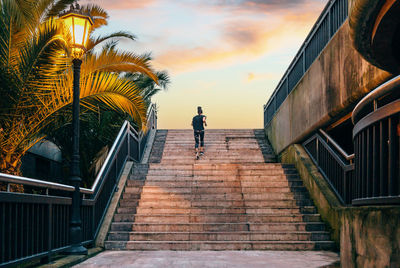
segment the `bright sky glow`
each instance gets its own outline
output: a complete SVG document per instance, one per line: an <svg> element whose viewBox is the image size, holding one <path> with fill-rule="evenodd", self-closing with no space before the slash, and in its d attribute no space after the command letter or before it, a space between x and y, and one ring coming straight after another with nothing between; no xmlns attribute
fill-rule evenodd
<svg viewBox="0 0 400 268"><path fill-rule="evenodd" d="M153 101L159 106L158 126L165 129L180 128L190 128L191 118L195 115L197 106L201 106L208 119L209 128L262 128L263 120L263 107L327 2L327 0L85 0L99 5L106 9L110 16L109 25L101 29L100 33L120 31L128 31L139 37L137 42L120 42L121 47L139 53L152 52L154 60L153 65L158 70L167 70L171 77L172 82L168 90L156 96Z"/></svg>

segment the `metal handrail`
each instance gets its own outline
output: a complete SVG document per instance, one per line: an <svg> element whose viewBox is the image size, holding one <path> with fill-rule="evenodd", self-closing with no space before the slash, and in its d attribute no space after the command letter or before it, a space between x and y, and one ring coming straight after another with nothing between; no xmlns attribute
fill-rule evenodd
<svg viewBox="0 0 400 268"><path fill-rule="evenodd" d="M300 82L302 78L310 67L313 62L317 59L319 54L321 53L340 27L344 23L345 19L342 21L342 17L347 18L348 17L347 2L345 3L346 9L341 11L336 14L337 15L336 19L340 20L338 27L333 28L332 21L333 11L334 5L338 3L341 0L329 0L315 23L293 59L286 70L267 102L263 108L264 113L266 113L270 106L274 104L273 111L273 115L277 111L279 107L276 103L276 99L279 91L280 91L282 86L287 82L287 91L284 98L288 98L287 97L291 91L296 85L289 86L289 77L293 72L298 62L301 58L303 59L302 66L301 76L296 84ZM320 26L324 23L328 23L328 41L321 49L313 59L307 65L306 60L307 62L306 56L309 51L309 46L317 37L318 31L320 30ZM271 120L269 118L268 122Z"/></svg>
<svg viewBox="0 0 400 268"><path fill-rule="evenodd" d="M128 121L125 121L120 130L109 152L105 161L96 177L95 181L90 189L84 188L80 188L81 193L89 194L93 194L103 175L106 168L111 160L111 158L114 153L117 146L129 123Z"/></svg>
<svg viewBox="0 0 400 268"><path fill-rule="evenodd" d="M329 136L326 132L321 129L319 129L320 133L328 140L328 142L332 144L335 148L346 160L351 161L353 160L355 156L354 153L350 155L345 152L343 148L341 148L341 146L334 141L334 139Z"/></svg>
<svg viewBox="0 0 400 268"><path fill-rule="evenodd" d="M328 14L331 7L335 1L336 0L330 0L326 5L318 18L316 22L302 44L299 49L292 61L290 62L289 66L285 72L271 96L266 105L264 105L264 110L265 110L272 100L272 98L276 93L276 92L280 86L284 83L284 81L291 71L299 58L301 57L305 48L310 42L311 40L314 36L318 28L327 14Z"/></svg>
<svg viewBox="0 0 400 268"><path fill-rule="evenodd" d="M8 183L20 184L49 189L58 190L70 191L74 191L74 187L68 185L56 183L35 179L19 176L6 174L4 173L0 173L0 181ZM84 194L91 194L95 193L95 190L100 182L106 168L109 163L118 143L125 131L129 122L125 121L119 132L119 133L111 148L105 161L96 177L95 181L90 189L86 188L80 187L80 192Z"/></svg>
<svg viewBox="0 0 400 268"><path fill-rule="evenodd" d="M399 75L384 83L376 88L368 94L357 104L352 113L352 121L355 125L356 117L365 107L373 102L376 102L377 99L387 94L397 87L400 86L400 75ZM376 105L374 105L374 110L376 110Z"/></svg>
<svg viewBox="0 0 400 268"><path fill-rule="evenodd" d="M80 187L80 192L83 194L93 195L95 192L97 196L96 190L105 172L106 168L112 160L112 156L113 156L122 137L127 129L131 132L135 138L139 140L143 132L138 133L129 123L128 121L125 121L122 126L109 152L105 161L96 177L95 181L90 189L82 187ZM55 190L74 191L74 187L69 185L56 183L35 179L19 176L0 173L0 181L8 183L19 184ZM153 104L152 103L148 109L147 116L154 112Z"/></svg>
<svg viewBox="0 0 400 268"><path fill-rule="evenodd" d="M343 204L351 204L351 187L348 187L346 183L348 183L351 181L344 181L348 179L348 172L354 172L354 164L351 162L346 164L340 157L337 151L331 148L327 141L323 140L325 139L317 133L312 136L302 144L305 150L309 155L311 159L317 167L320 172L323 176L339 200ZM325 149L340 167L343 173L343 177L342 186L338 188L334 185L338 185L338 178L334 176L329 178L329 170L324 169L323 165L320 164L324 162L322 162L320 156L319 158L320 153L319 146ZM316 156L306 147L311 143L315 141L316 143ZM334 174L338 174L337 172Z"/></svg>
<svg viewBox="0 0 400 268"><path fill-rule="evenodd" d="M13 175L8 174L0 173L0 181L3 182L10 183L27 185L37 187L48 188L46 189L60 190L73 192L75 188L73 186L56 183L39 180L30 178Z"/></svg>

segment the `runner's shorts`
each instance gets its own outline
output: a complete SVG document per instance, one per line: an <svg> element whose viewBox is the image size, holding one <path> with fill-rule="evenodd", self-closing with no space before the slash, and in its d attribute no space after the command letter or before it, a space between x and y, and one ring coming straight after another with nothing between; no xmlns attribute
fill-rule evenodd
<svg viewBox="0 0 400 268"><path fill-rule="evenodd" d="M195 130L194 132L195 144L195 148L198 148L199 147L199 143L200 143L200 147L204 147L204 130Z"/></svg>

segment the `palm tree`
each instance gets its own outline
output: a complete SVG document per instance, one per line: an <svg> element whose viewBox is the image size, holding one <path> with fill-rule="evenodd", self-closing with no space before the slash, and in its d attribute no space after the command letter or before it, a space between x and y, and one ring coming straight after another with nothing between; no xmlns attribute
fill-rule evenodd
<svg viewBox="0 0 400 268"><path fill-rule="evenodd" d="M81 117L80 148L82 184L86 187L90 187L103 163L116 136L121 126L125 120L130 121L135 128L139 130L137 126L129 114L120 113L105 107L96 107L96 109L85 111ZM69 174L67 171L70 164L70 160L72 153L72 149L70 145L72 141L69 129L71 129L71 122L64 115L57 120L62 126L57 129L48 129L46 133L46 139L50 140L58 146L62 152L63 158L64 174ZM161 90L166 90L170 81L167 71L156 72L158 79L158 85L151 79L147 76L142 74L132 73L124 75L131 78L135 77L134 82L138 87L140 94L146 103L151 103L151 97L157 92Z"/></svg>
<svg viewBox="0 0 400 268"><path fill-rule="evenodd" d="M73 0L0 0L0 92L1 96L0 101L0 172L18 174L21 157L31 146L45 137L44 129L58 127L61 117L65 115L72 102L72 70L69 46L69 38L65 31L65 27L56 16L70 4L74 2ZM146 121L146 105L135 82L120 75L123 72L134 73L138 72L146 75L157 82L157 78L150 66L150 60L147 55L139 56L129 52L122 52L115 49L104 49L99 55L94 52L94 47L111 38L120 37L134 39L134 36L124 32L119 32L106 36L102 36L95 38L91 35L87 53L83 59L81 75L81 102L83 107L90 110L98 106L107 107L130 115L141 127ZM90 5L82 7L85 11L90 11L96 21L92 31L106 24L108 16L104 10L97 6Z"/></svg>

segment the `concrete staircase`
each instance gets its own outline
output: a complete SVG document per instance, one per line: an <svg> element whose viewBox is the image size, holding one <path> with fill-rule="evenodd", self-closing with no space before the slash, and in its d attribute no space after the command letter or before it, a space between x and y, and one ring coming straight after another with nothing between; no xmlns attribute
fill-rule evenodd
<svg viewBox="0 0 400 268"><path fill-rule="evenodd" d="M206 151L200 160L195 160L193 130L169 130L165 138L166 132L157 133L158 142L153 149L155 155L162 153L162 158L156 157L147 165L137 165L127 184L112 224L105 247L110 250L292 250L332 250L334 245L307 193L294 167L272 162L276 160L272 150L260 131L244 130L207 130L205 135Z"/></svg>

